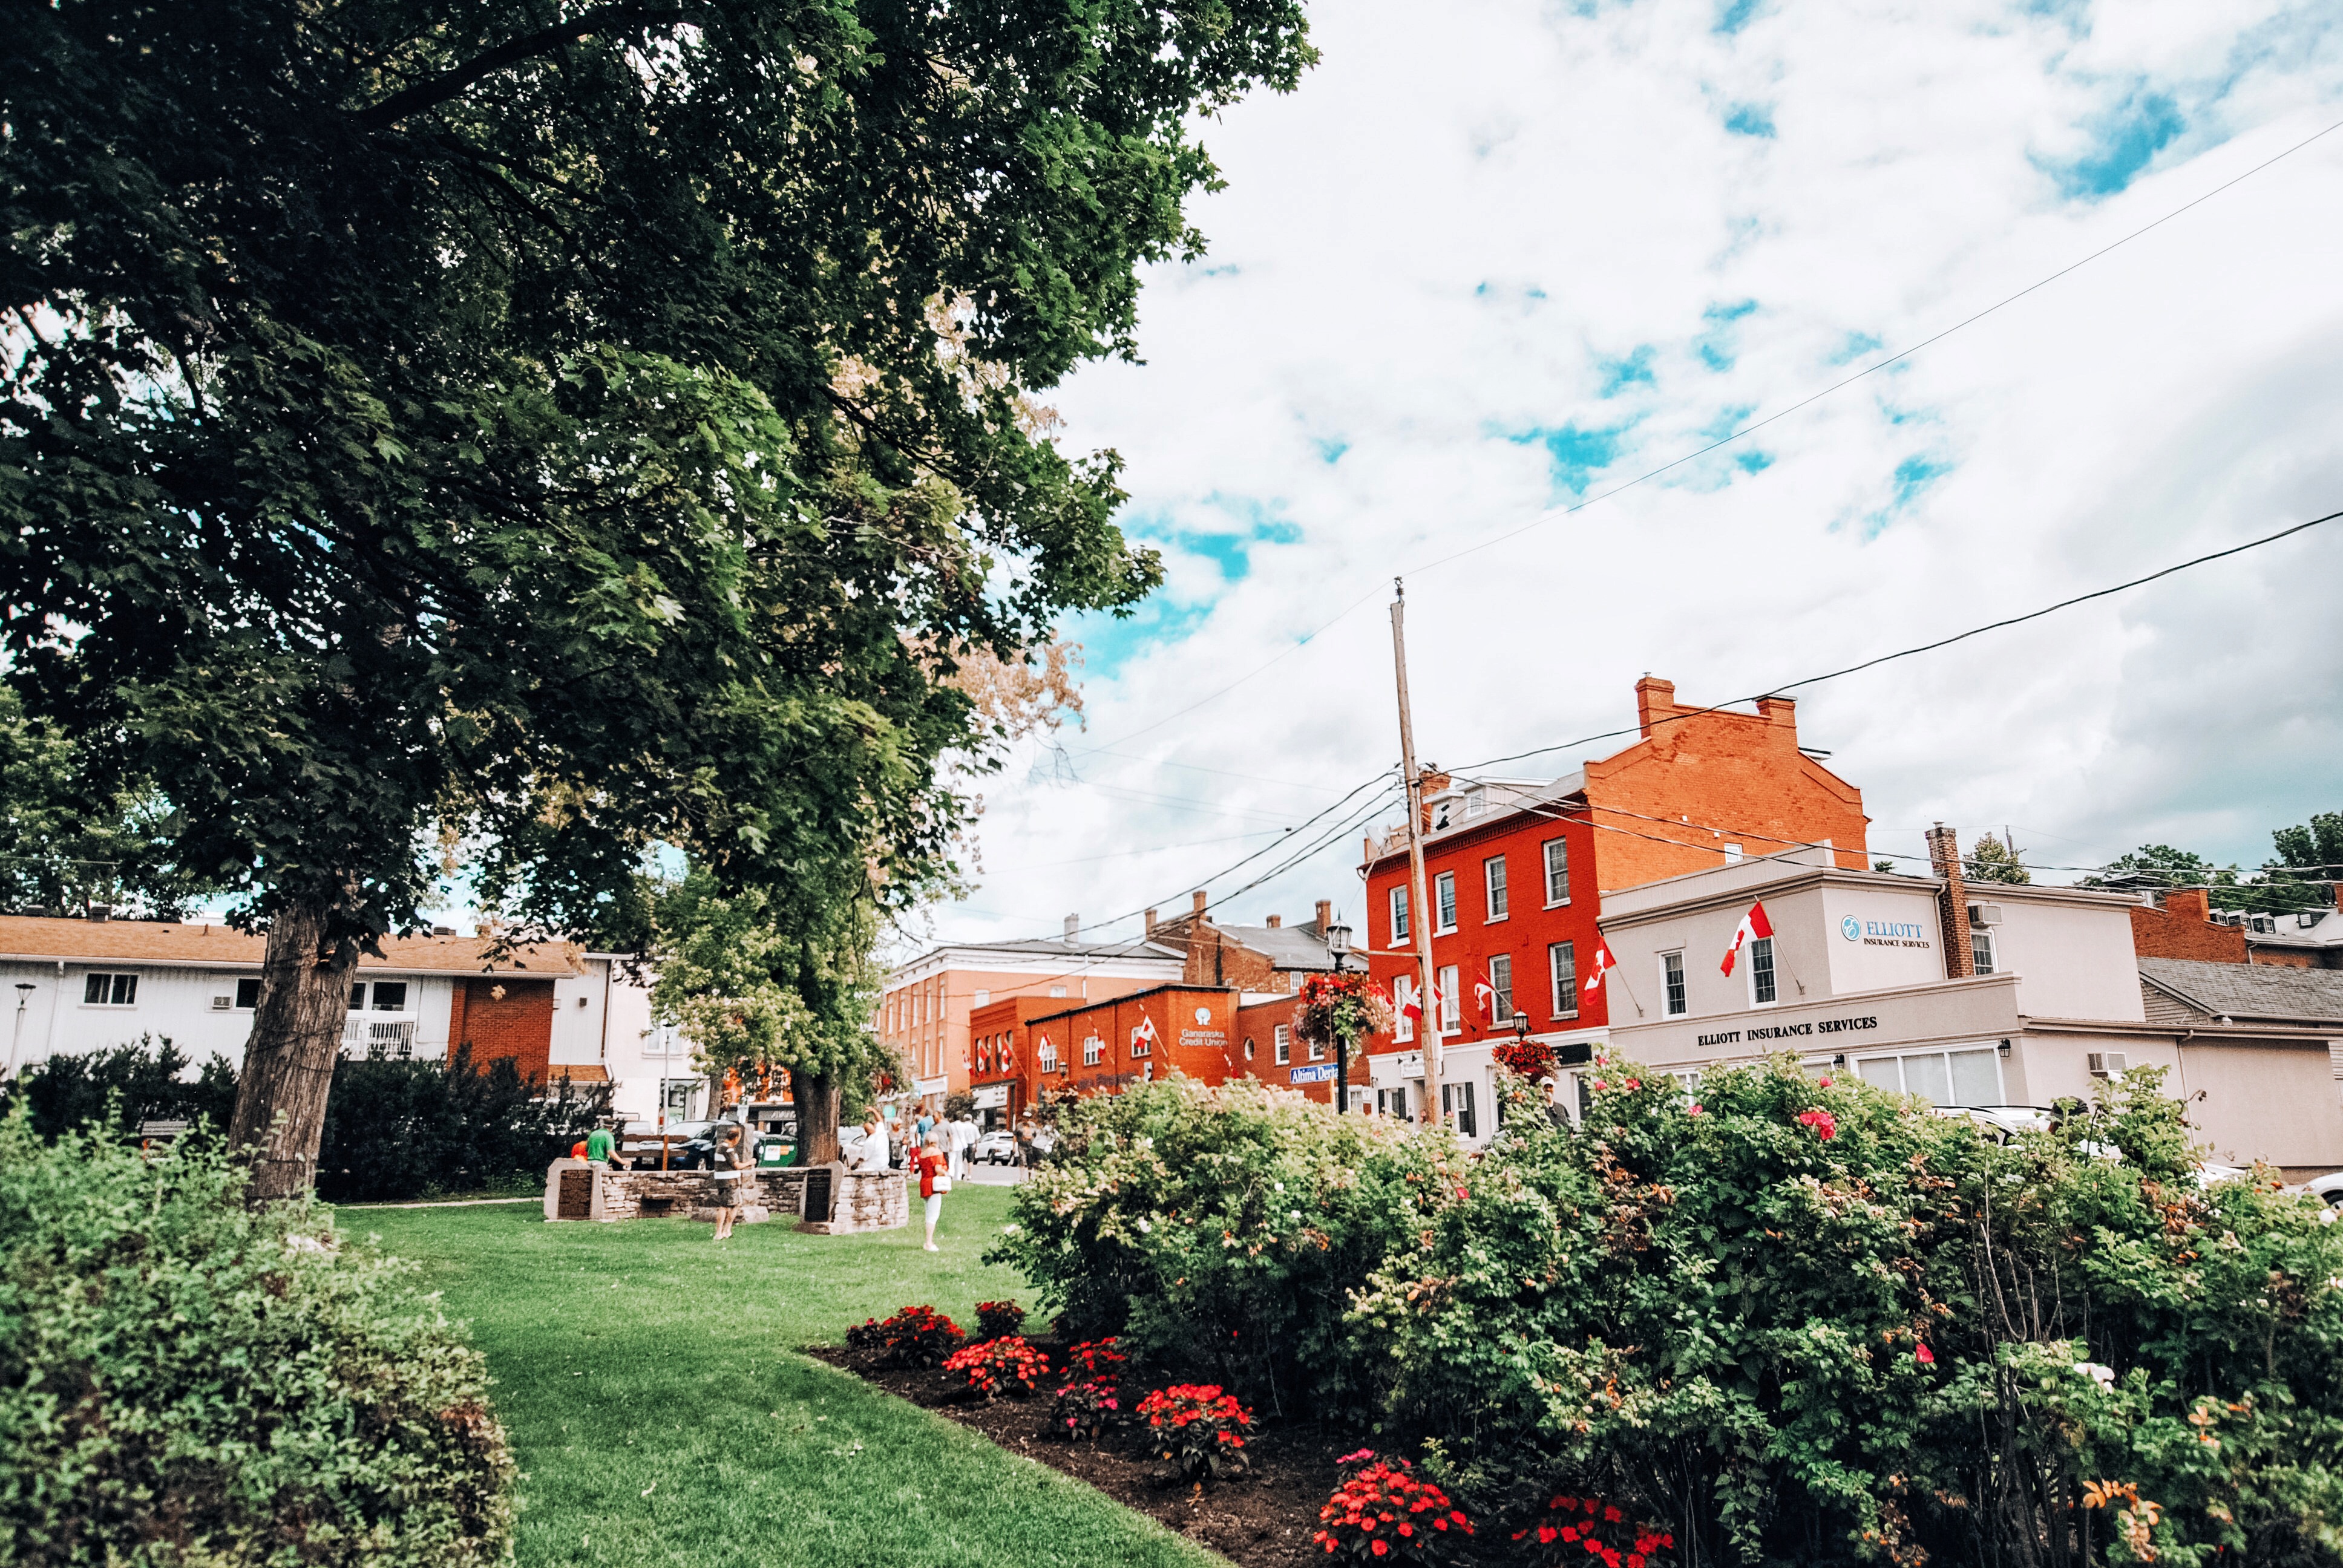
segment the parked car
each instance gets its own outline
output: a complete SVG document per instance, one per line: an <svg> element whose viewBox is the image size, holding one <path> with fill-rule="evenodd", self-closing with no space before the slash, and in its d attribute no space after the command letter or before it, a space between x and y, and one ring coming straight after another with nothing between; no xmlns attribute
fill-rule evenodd
<svg viewBox="0 0 2343 1568"><path fill-rule="evenodd" d="M1017 1157L1016 1142L1012 1133L1006 1130L996 1130L981 1135L970 1150L968 1157L971 1161L997 1164L1013 1164Z"/></svg>
<svg viewBox="0 0 2343 1568"><path fill-rule="evenodd" d="M667 1143L666 1169L699 1169L710 1147L709 1134L719 1124L712 1121L668 1121L663 1130ZM630 1122L621 1136L618 1151L620 1161L638 1169L660 1169L660 1128L654 1122Z"/></svg>
<svg viewBox="0 0 2343 1568"><path fill-rule="evenodd" d="M2343 1171L2336 1171L2309 1179L2304 1185L2305 1190L2331 1208L2343 1209Z"/></svg>

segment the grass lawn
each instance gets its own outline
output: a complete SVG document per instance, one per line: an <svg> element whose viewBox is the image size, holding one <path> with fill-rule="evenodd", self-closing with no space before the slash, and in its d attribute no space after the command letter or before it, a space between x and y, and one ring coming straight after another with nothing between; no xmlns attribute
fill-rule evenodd
<svg viewBox="0 0 2343 1568"><path fill-rule="evenodd" d="M378 1234L387 1251L417 1261L487 1355L522 1472L518 1556L521 1564L688 1564L691 1568L1043 1568L1125 1564L1187 1568L1220 1562L1138 1513L941 1418L912 1408L798 1352L802 1343L839 1342L848 1323L928 1302L971 1326L975 1301L1010 1295L1032 1302L1018 1276L977 1261L1008 1219L1010 1189L966 1184L949 1197L936 1255L921 1251L918 1229L838 1239L799 1234L780 1222L743 1228L719 1247L706 1224L670 1221L547 1224L533 1206L342 1211L337 1224L347 1235Z"/></svg>

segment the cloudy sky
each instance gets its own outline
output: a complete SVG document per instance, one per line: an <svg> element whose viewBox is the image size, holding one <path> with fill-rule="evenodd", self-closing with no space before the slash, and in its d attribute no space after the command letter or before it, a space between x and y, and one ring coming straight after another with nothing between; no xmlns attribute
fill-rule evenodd
<svg viewBox="0 0 2343 1568"><path fill-rule="evenodd" d="M1351 1L1313 9L1322 63L1290 97L1251 100L1203 131L1229 186L1192 206L1211 254L1148 275L1139 364L1091 367L1056 394L1070 449L1113 447L1129 462L1127 528L1165 554L1167 585L1134 618L1069 627L1087 648L1085 725L1020 751L985 787L980 887L903 938L1051 935L1069 911L1096 922L1207 886L1230 918L1303 917L1321 896L1358 912L1358 830L1252 892L1232 893L1292 851L1281 838L1397 761L1388 599L1404 572L1419 755L1452 767L1632 724L1634 679L1660 673L1690 702L1730 699L2117 581L2343 507L2343 129L1903 361L1615 495L1605 495L2042 280L2343 120L2343 16L2328 0L1787 5L1781 0L1636 0L1631 5ZM2056 618L1800 692L1801 739L1865 791L1875 851L1918 853L1926 823L2014 829L2029 860L2085 867L2150 840L2254 864L2272 827L2343 807L2343 522ZM1545 778L1622 744L1604 740L1498 771ZM1314 828L1397 819L1369 790Z"/></svg>

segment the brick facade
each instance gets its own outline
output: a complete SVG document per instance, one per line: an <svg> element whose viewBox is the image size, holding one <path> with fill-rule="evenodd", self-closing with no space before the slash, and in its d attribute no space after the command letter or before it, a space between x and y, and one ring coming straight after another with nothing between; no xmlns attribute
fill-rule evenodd
<svg viewBox="0 0 2343 1568"><path fill-rule="evenodd" d="M2160 908L2143 905L2129 910L2136 956L2242 964L2248 961L2247 937L2242 928L2210 921L2207 892L2197 890L2167 892Z"/></svg>
<svg viewBox="0 0 2343 1568"><path fill-rule="evenodd" d="M548 1073L555 1002L555 981L504 975L468 978L458 983L451 1006L450 1032L451 1049L469 1046L474 1061L482 1066L496 1059L511 1059L524 1081L544 1082Z"/></svg>

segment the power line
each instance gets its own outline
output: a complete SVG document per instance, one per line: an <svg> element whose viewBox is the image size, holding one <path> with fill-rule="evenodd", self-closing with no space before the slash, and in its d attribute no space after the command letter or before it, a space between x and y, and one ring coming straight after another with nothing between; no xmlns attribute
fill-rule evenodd
<svg viewBox="0 0 2343 1568"><path fill-rule="evenodd" d="M1775 686L1730 701L1694 709L1683 709L1653 724L1681 721L1726 709L1730 706L1804 688L1959 643L1983 634L2035 620L2068 608L2127 590L2193 568L2268 545L2343 517L2343 511L2337 510L2244 543L2188 559L2127 581L2070 598L2030 612L1990 622L1935 640L1870 658L1841 668ZM1464 772L1570 749L1594 741L1643 732L1639 725L1587 735L1569 741L1485 759L1456 770Z"/></svg>
<svg viewBox="0 0 2343 1568"><path fill-rule="evenodd" d="M1566 508L1551 510L1513 528L1410 568L1406 575L1414 575L1479 551L1587 508L1692 462L1916 355L2182 216L2343 127L2338 120L2135 230L1946 327L1749 425ZM1120 745L1194 711L1267 671L1331 628L1379 593L1378 587L1347 604L1335 615L1259 666L1182 708L1107 744Z"/></svg>

